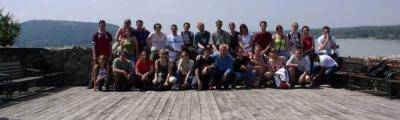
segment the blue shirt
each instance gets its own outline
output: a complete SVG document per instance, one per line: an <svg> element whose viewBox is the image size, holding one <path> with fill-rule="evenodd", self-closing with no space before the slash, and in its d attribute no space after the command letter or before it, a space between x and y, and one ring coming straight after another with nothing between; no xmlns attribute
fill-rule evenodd
<svg viewBox="0 0 400 120"><path fill-rule="evenodd" d="M135 33L138 43L138 45L140 49L141 50L147 45L146 42L147 39L150 33L150 32L145 29L143 29L139 31L137 30L136 29Z"/></svg>
<svg viewBox="0 0 400 120"><path fill-rule="evenodd" d="M229 71L233 70L233 57L231 55L227 54L222 58L221 59L219 52L218 54L214 54L212 57L214 58L216 67L217 68L222 71Z"/></svg>

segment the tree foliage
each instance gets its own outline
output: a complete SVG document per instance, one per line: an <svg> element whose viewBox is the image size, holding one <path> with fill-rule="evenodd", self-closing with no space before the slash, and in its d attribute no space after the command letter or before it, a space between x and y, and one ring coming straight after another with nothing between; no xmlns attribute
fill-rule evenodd
<svg viewBox="0 0 400 120"><path fill-rule="evenodd" d="M4 12L3 10L5 9L0 9L0 46L11 46L14 44L17 37L20 33L21 29L20 24L18 21L14 20L13 15L10 13L2 13Z"/></svg>

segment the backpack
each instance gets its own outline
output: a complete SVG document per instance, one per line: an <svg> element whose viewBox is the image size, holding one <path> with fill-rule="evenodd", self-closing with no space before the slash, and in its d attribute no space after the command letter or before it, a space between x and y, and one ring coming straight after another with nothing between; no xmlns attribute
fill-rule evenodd
<svg viewBox="0 0 400 120"><path fill-rule="evenodd" d="M190 43L184 43L185 46L193 46L193 42L194 38L193 33L191 31L187 31L190 33L188 33L189 35L189 39ZM182 31L181 34L182 38L184 34ZM184 40L184 42L185 42L185 41Z"/></svg>
<svg viewBox="0 0 400 120"><path fill-rule="evenodd" d="M370 69L368 70L367 75L368 76L373 77L384 78L385 76L385 72L388 71L389 71L389 66L384 63L385 62L380 62L378 65L374 66Z"/></svg>
<svg viewBox="0 0 400 120"><path fill-rule="evenodd" d="M299 40L299 41L294 41L296 46L296 48L302 48L301 43L300 42L301 37L300 33L297 32ZM292 40L292 37L290 33L290 31L287 36L288 36L289 43L292 43L291 38Z"/></svg>
<svg viewBox="0 0 400 120"><path fill-rule="evenodd" d="M285 89L289 87L289 75L288 70L284 68L280 68L279 70L275 72L274 79L276 87L281 89Z"/></svg>

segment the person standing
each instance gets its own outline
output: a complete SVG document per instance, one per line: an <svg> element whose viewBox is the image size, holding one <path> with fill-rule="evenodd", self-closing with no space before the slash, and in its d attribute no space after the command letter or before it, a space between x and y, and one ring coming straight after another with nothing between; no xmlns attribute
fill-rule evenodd
<svg viewBox="0 0 400 120"><path fill-rule="evenodd" d="M260 48L262 53L267 53L268 50L271 49L273 42L271 33L270 33L266 31L267 26L267 22L266 21L262 21L258 24L260 25L261 31L255 34L253 38L253 41L251 45L258 44Z"/></svg>
<svg viewBox="0 0 400 120"><path fill-rule="evenodd" d="M273 37L274 42L273 47L273 48L278 51L276 51L278 56L282 56L286 59L288 59L290 57L288 53L288 49L289 43L287 36L286 37L283 33L283 29L282 25L277 25L276 28L276 32L274 36Z"/></svg>
<svg viewBox="0 0 400 120"><path fill-rule="evenodd" d="M158 59L158 52L159 50L164 48L166 43L167 39L166 35L162 32L161 31L161 27L162 27L160 23L155 23L153 27L154 27L155 32L151 33L148 38L147 41L147 43L150 48L151 52L150 59L154 61L154 60Z"/></svg>
<svg viewBox="0 0 400 120"><path fill-rule="evenodd" d="M210 32L206 31L204 25L204 23L200 22L197 25L197 27L199 31L195 35L195 44L198 49L197 52L200 53L209 43L210 36Z"/></svg>
<svg viewBox="0 0 400 120"><path fill-rule="evenodd" d="M146 41L150 33L147 29L146 30L144 26L143 28L143 21L139 19L139 20L136 21L136 27L137 27L135 31L134 32L134 33L136 37L138 42L137 42L139 47L139 51L143 51L146 47L147 46L148 48Z"/></svg>
<svg viewBox="0 0 400 120"><path fill-rule="evenodd" d="M229 33L223 30L222 31L223 22L221 20L217 20L215 24L216 24L216 26L217 30L211 34L210 41L209 41L213 48L214 52L218 52L219 51L218 49L221 44L224 44L229 45L231 40L230 41L230 37Z"/></svg>
<svg viewBox="0 0 400 120"><path fill-rule="evenodd" d="M239 41L241 48L245 50L246 53L250 55L248 56L252 56L253 51L254 52L253 48L254 48L251 44L252 39L253 41L253 36L248 30L248 28L246 24L241 24L240 27Z"/></svg>
<svg viewBox="0 0 400 120"><path fill-rule="evenodd" d="M297 22L296 22L291 25L291 32L289 32L287 36L288 36L288 40L289 44L288 48L291 55L294 55L297 48L298 49L302 49L303 47L303 43L300 38L301 38L301 35L298 31L297 33L298 29L299 26Z"/></svg>
<svg viewBox="0 0 400 120"><path fill-rule="evenodd" d="M323 35L321 35L318 39L318 45L319 43L318 51L321 55L322 54L328 55L335 59L336 57L337 59L337 50L336 52L337 47L336 40L334 36L330 35L330 28L328 26L324 26L323 29Z"/></svg>
<svg viewBox="0 0 400 120"><path fill-rule="evenodd" d="M172 26L171 24L171 30L172 34L168 35L167 38L168 39L166 45L166 47L169 51L169 57L170 57L172 61L174 61L178 60L178 57L181 52L182 49L181 49L184 44L182 36L179 34L177 34L177 29L178 31L177 25L173 24Z"/></svg>
<svg viewBox="0 0 400 120"><path fill-rule="evenodd" d="M112 61L112 41L113 41L111 33L110 34L107 30L106 32L106 23L104 20L100 20L98 23L99 30L95 33L93 34L92 39L92 43L93 47L92 52L92 58L94 65L97 64L98 58L101 56L99 55L104 55L107 63ZM93 88L94 84L94 82L92 78L89 82L89 85L86 87L89 89Z"/></svg>

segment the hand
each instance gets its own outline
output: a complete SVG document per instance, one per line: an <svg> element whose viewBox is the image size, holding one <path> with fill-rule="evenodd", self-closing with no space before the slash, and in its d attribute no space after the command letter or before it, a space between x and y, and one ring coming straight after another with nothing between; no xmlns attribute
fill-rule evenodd
<svg viewBox="0 0 400 120"><path fill-rule="evenodd" d="M162 85L167 86L168 86L168 82L166 82Z"/></svg>
<svg viewBox="0 0 400 120"><path fill-rule="evenodd" d="M124 77L127 77L128 75L128 73L124 71L123 73L122 73Z"/></svg>
<svg viewBox="0 0 400 120"><path fill-rule="evenodd" d="M129 80L131 79L131 75L129 73L127 76L128 81Z"/></svg>
<svg viewBox="0 0 400 120"><path fill-rule="evenodd" d="M227 77L227 76L226 72L223 76L222 81L226 81Z"/></svg>

